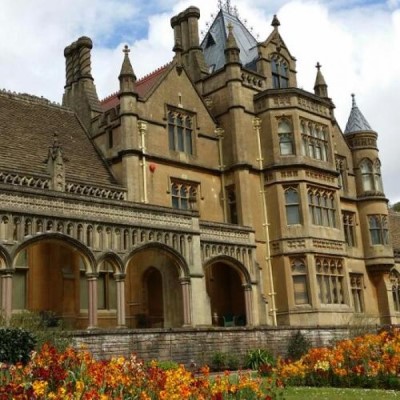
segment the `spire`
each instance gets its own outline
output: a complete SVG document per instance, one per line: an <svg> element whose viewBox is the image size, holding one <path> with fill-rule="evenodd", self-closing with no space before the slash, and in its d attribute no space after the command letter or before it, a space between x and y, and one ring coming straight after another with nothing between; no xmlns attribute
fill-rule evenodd
<svg viewBox="0 0 400 400"><path fill-rule="evenodd" d="M356 103L354 94L352 94L352 108L350 114L344 133L346 134L353 133L361 131L365 132L366 131L370 131L374 132L373 130L359 109Z"/></svg>
<svg viewBox="0 0 400 400"><path fill-rule="evenodd" d="M279 18L278 20L276 13L273 17L273 19L271 23L271 26L276 30L278 30L279 25L280 27L280 23Z"/></svg>
<svg viewBox="0 0 400 400"><path fill-rule="evenodd" d="M239 62L240 64L240 58L239 56L240 50L238 46L235 38L233 34L233 26L230 22L228 25L228 34L225 46L225 59L226 63Z"/></svg>
<svg viewBox="0 0 400 400"><path fill-rule="evenodd" d="M314 93L319 96L323 98L328 98L328 92L327 87L328 87L322 74L321 69L322 65L318 62L317 62L316 67L317 69L317 73L314 88Z"/></svg>
<svg viewBox="0 0 400 400"><path fill-rule="evenodd" d="M125 44L123 51L124 55L125 54L120 73L119 78L121 81L121 77L129 77L133 78L134 81L136 81L136 77L134 73L133 68L130 61L129 56L130 48L126 45Z"/></svg>
<svg viewBox="0 0 400 400"><path fill-rule="evenodd" d="M129 55L130 49L126 44L123 50L124 55L124 59L122 65L120 74L118 78L120 82L120 92L123 93L131 92L135 92L135 83L137 78L134 73L133 68L130 61Z"/></svg>

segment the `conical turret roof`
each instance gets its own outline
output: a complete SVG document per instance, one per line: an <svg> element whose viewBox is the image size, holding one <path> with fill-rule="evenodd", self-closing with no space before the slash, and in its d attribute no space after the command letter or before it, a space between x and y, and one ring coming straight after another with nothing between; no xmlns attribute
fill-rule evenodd
<svg viewBox="0 0 400 400"><path fill-rule="evenodd" d="M348 134L361 131L373 131L373 130L359 109L356 103L354 94L352 94L352 108L350 114L344 133Z"/></svg>
<svg viewBox="0 0 400 400"><path fill-rule="evenodd" d="M218 13L205 36L201 44L206 63L211 67L213 71L222 68L225 64L225 57L224 52L229 33L228 26L232 26L233 35L240 52L240 61L242 65L248 68L255 65L254 61L258 58L257 45L257 41L250 32L240 20L235 10L231 7L221 7Z"/></svg>
<svg viewBox="0 0 400 400"><path fill-rule="evenodd" d="M127 45L126 44L123 51L124 53L124 59L122 64L121 71L119 77L126 76L131 76L136 82L136 77L134 73L132 65L130 61L129 54L130 51Z"/></svg>

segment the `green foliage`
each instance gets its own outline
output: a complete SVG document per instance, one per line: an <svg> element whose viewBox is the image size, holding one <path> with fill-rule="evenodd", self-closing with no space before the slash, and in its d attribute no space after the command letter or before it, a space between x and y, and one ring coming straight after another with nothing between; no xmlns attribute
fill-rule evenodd
<svg viewBox="0 0 400 400"><path fill-rule="evenodd" d="M265 349L253 349L248 352L246 357L245 366L248 368L255 370L260 370L260 368L266 368L266 366L275 366L275 359L269 351Z"/></svg>
<svg viewBox="0 0 400 400"><path fill-rule="evenodd" d="M71 340L64 333L62 329L62 325L53 312L36 312L24 311L13 315L12 316L8 325L13 328L20 328L32 334L35 339L36 343L35 349L38 350L46 343L48 343L55 347L57 350L62 351L71 344ZM4 318L0 325L5 325Z"/></svg>
<svg viewBox="0 0 400 400"><path fill-rule="evenodd" d="M222 352L215 352L212 356L210 364L212 370L216 371L220 371L226 369L227 367L227 354Z"/></svg>
<svg viewBox="0 0 400 400"><path fill-rule="evenodd" d="M299 360L302 356L308 352L311 347L311 341L303 335L304 334L299 330L291 336L289 340L287 350L287 354L288 358L294 361Z"/></svg>
<svg viewBox="0 0 400 400"><path fill-rule="evenodd" d="M394 204L390 206L391 209L397 212L400 212L400 202L398 202L394 203Z"/></svg>
<svg viewBox="0 0 400 400"><path fill-rule="evenodd" d="M30 357L30 353L34 350L35 346L35 339L33 335L29 332L23 329L19 328L10 328L2 327L0 330L0 362L10 364L8 363L14 364L18 362L27 363Z"/></svg>
<svg viewBox="0 0 400 400"><path fill-rule="evenodd" d="M178 369L179 365L179 364L171 360L160 360L162 361L157 361L157 366L161 369L165 371L168 370L173 370Z"/></svg>

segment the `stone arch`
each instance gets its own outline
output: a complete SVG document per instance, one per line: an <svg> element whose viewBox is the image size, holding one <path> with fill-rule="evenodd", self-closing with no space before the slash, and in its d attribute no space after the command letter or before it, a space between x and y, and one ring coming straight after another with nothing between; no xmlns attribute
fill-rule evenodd
<svg viewBox="0 0 400 400"><path fill-rule="evenodd" d="M10 254L7 250L7 249L0 245L0 270L6 270L12 267L12 258Z"/></svg>
<svg viewBox="0 0 400 400"><path fill-rule="evenodd" d="M91 251L82 243L61 232L47 232L28 238L14 248L11 254L13 274L12 279L11 303L13 311L26 310L44 313L50 312L56 315L58 319L63 321L64 326L68 328L82 328L87 326L88 316L87 311L83 312L82 301L87 297L88 289L88 278L95 270L95 258Z"/></svg>
<svg viewBox="0 0 400 400"><path fill-rule="evenodd" d="M188 286L190 282L188 265L183 257L175 250L161 243L155 242L143 244L132 250L125 259L125 266L126 276L125 282L127 326L135 328L162 328L179 327L190 322L188 317L190 308L189 291Z"/></svg>
<svg viewBox="0 0 400 400"><path fill-rule="evenodd" d="M227 327L241 325L252 324L251 278L249 272L243 264L237 260L227 255L221 255L208 260L204 265L204 271L207 294L210 301L213 324Z"/></svg>
<svg viewBox="0 0 400 400"><path fill-rule="evenodd" d="M113 267L115 273L123 273L124 269L124 265L123 261L119 256L119 255L111 251L108 251L101 254L101 255L97 257L96 262L97 267L96 269L97 271L99 266L103 261L108 261Z"/></svg>

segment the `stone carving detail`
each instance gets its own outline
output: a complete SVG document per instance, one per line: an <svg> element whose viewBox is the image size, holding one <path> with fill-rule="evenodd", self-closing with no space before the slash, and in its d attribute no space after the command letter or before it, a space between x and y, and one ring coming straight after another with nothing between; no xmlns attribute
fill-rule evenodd
<svg viewBox="0 0 400 400"><path fill-rule="evenodd" d="M287 243L287 247L290 249L297 249L304 248L306 247L306 243L304 239L297 239L293 240L288 240Z"/></svg>
<svg viewBox="0 0 400 400"><path fill-rule="evenodd" d="M307 170L305 173L307 177L321 181L329 182L330 183L334 184L336 178L332 176L323 173Z"/></svg>
<svg viewBox="0 0 400 400"><path fill-rule="evenodd" d="M329 249L330 250L343 251L343 243L339 241L330 240L320 239L313 239L313 246L317 248Z"/></svg>
<svg viewBox="0 0 400 400"><path fill-rule="evenodd" d="M294 170L291 170L287 171L283 171L281 172L281 176L282 178L286 178L297 177L298 175L298 171Z"/></svg>
<svg viewBox="0 0 400 400"><path fill-rule="evenodd" d="M135 209L131 207L119 207L115 205L109 207L104 203L95 204L88 201L79 201L60 198L55 199L51 198L36 198L14 194L4 193L0 193L0 209L18 210L23 213L27 213L50 215L58 215L64 218L99 220L100 215L102 221L108 221L112 223L125 223L141 225L163 226L172 227L176 229L192 229L192 218L171 214L169 215L164 212L152 212Z"/></svg>
<svg viewBox="0 0 400 400"><path fill-rule="evenodd" d="M274 105L278 107L283 107L292 105L291 104L291 100L289 96L277 96L275 97L274 98Z"/></svg>
<svg viewBox="0 0 400 400"><path fill-rule="evenodd" d="M246 72L246 73L243 72L241 76L242 78L243 83L254 87L257 88L262 88L263 86L263 79L260 77Z"/></svg>
<svg viewBox="0 0 400 400"><path fill-rule="evenodd" d="M313 101L300 97L298 99L298 103L300 107L304 109L313 111L323 115L328 115L328 111L327 107L324 106Z"/></svg>
<svg viewBox="0 0 400 400"><path fill-rule="evenodd" d="M219 242L229 242L249 244L251 243L249 232L244 230L238 229L230 226L226 228L220 226L214 227L210 225L205 223L201 223L200 227L201 239L202 241Z"/></svg>
<svg viewBox="0 0 400 400"><path fill-rule="evenodd" d="M71 193L82 195L90 196L107 199L120 200L125 200L126 196L125 192L102 188L95 187L88 185L83 185L68 183L66 186L65 191Z"/></svg>
<svg viewBox="0 0 400 400"><path fill-rule="evenodd" d="M23 186L45 189L49 189L50 184L50 180L46 178L28 177L30 176L19 175L14 173L10 173L0 172L0 183L2 183Z"/></svg>

